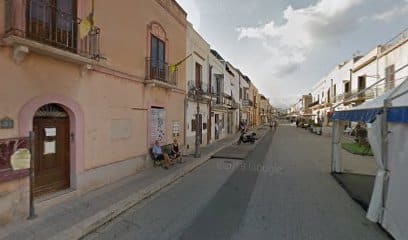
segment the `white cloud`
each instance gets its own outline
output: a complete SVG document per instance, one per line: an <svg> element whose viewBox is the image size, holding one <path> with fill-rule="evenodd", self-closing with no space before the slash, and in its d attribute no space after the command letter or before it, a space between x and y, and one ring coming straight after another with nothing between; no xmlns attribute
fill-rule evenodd
<svg viewBox="0 0 408 240"><path fill-rule="evenodd" d="M196 0L177 0L177 1L183 8L188 14L187 17L189 22L190 21L193 25L194 27L197 31L200 27L201 21L201 13L197 3Z"/></svg>
<svg viewBox="0 0 408 240"><path fill-rule="evenodd" d="M400 17L405 16L408 14L408 0L405 0L404 3L403 2L401 6L395 6L392 8L383 12L375 14L372 18L372 19L380 21L384 21L389 22L396 18Z"/></svg>
<svg viewBox="0 0 408 240"><path fill-rule="evenodd" d="M344 31L348 29L347 24L353 22L347 18L349 10L362 2L364 0L319 0L318 2L307 7L296 9L289 5L283 13L285 23L279 26L273 21L257 27L248 27L238 28L239 34L239 39L249 38L261 40L263 44L269 51L271 55L271 59L269 63L272 67L275 75L286 75L296 70L298 65L307 60L308 53L318 44L340 35Z"/></svg>

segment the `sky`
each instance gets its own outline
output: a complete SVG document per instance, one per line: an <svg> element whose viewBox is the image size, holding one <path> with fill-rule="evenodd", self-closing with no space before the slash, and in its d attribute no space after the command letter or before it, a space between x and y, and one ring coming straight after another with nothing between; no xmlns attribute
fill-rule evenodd
<svg viewBox="0 0 408 240"><path fill-rule="evenodd" d="M359 53L364 54L378 45L386 42L408 27L408 0L254 0L176 0L188 12L188 19L209 44L227 60L249 77L262 93L269 98L275 107L287 107L297 101L302 94L308 94L313 86L339 64L352 58L353 54Z"/></svg>

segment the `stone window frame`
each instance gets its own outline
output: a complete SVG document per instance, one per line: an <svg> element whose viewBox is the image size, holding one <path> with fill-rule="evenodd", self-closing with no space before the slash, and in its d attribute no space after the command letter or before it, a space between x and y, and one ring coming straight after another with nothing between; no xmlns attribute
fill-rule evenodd
<svg viewBox="0 0 408 240"><path fill-rule="evenodd" d="M154 21L147 25L146 44L146 57L152 58L151 57L151 46L152 36L153 36L159 39L165 43L165 62L168 63L169 61L169 41L164 27L159 23L155 21Z"/></svg>

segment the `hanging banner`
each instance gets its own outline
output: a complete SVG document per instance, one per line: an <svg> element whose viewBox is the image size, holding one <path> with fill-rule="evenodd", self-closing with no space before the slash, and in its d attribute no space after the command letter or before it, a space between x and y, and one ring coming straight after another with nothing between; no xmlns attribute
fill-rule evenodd
<svg viewBox="0 0 408 240"><path fill-rule="evenodd" d="M151 111L151 144L153 144L157 139L162 144L166 144L166 113L165 109L161 108L152 108Z"/></svg>

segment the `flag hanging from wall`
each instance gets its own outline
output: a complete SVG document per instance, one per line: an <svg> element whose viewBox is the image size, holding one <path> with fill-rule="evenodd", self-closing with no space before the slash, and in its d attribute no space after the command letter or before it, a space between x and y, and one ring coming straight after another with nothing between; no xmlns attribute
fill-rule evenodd
<svg viewBox="0 0 408 240"><path fill-rule="evenodd" d="M86 37L89 33L91 29L94 24L93 15L93 13L90 13L88 17L84 19L82 19L79 25L80 38L82 39Z"/></svg>

